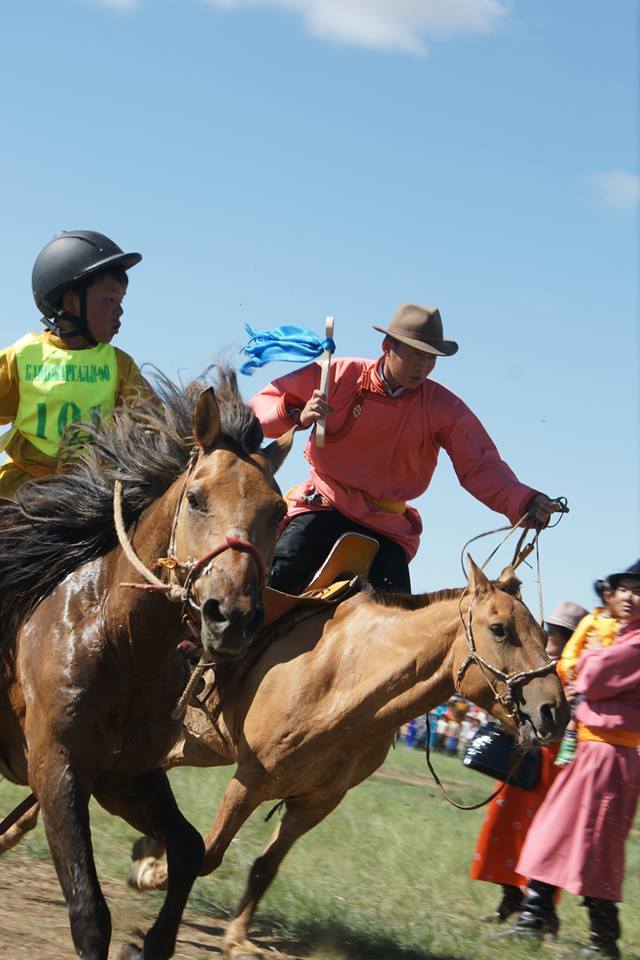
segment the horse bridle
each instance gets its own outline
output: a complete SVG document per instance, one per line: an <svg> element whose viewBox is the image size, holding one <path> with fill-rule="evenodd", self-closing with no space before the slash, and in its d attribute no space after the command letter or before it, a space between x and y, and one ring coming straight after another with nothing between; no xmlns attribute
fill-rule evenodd
<svg viewBox="0 0 640 960"><path fill-rule="evenodd" d="M144 583L123 582L119 586L151 591L163 592L170 601L182 603L182 620L196 633L191 618L191 611L201 612L194 591L197 580L208 572L214 559L228 549L233 549L250 554L256 564L260 586L264 587L267 577L266 565L256 546L246 539L232 535L226 535L223 541L199 559L189 558L182 563L175 555L175 543L178 520L190 476L198 460L199 451L194 447L190 456L185 478L177 503L173 519L167 556L159 558L154 566L169 570L170 583L159 579L137 556L127 536L122 513L122 488L120 480L114 484L114 519L119 542L129 561L148 582ZM202 655L193 670L170 718L176 720L181 719L185 712L193 692L207 668L216 664L207 663ZM176 569L186 571L186 577L181 584L174 578Z"/></svg>
<svg viewBox="0 0 640 960"><path fill-rule="evenodd" d="M229 534L216 546L198 559L190 558L180 562L175 555L175 542L179 516L190 476L197 462L199 451L194 448L191 453L185 478L177 503L173 518L167 555L159 558L153 566L169 570L170 579L168 583L160 579L140 560L127 536L122 513L122 486L119 480L114 483L114 519L119 542L129 561L148 582L144 583L123 582L119 586L165 593L168 600L183 604L183 618L187 620L189 607L199 613L200 609L194 590L197 580L208 573L215 558L230 549L248 553L255 562L260 588L264 587L267 577L266 565L257 547L244 538ZM175 575L176 570L185 571L184 579L181 584Z"/></svg>
<svg viewBox="0 0 640 960"><path fill-rule="evenodd" d="M465 631L469 652L458 671L455 683L456 691L463 696L461 685L462 679L468 667L474 662L482 670L496 701L504 707L505 711L516 723L519 728L529 720L520 708L516 692L531 680L548 674L555 671L555 663L551 662L538 669L508 674L496 667L478 653L472 631L472 609L475 597L471 597L466 621L460 608L460 615ZM430 755L430 736L429 713L426 717L426 763L436 783L449 803L461 810L473 810L481 808L499 796L519 768L524 754L513 763L506 778L492 794L480 802L468 805L460 803L450 795L438 776L431 762ZM507 686L507 695L500 693L487 675L487 671Z"/></svg>
<svg viewBox="0 0 640 960"><path fill-rule="evenodd" d="M542 667L532 670L516 672L508 674L496 667L478 653L473 635L472 624L472 610L475 597L471 597L466 620L461 616L469 649L467 656L461 665L456 676L455 687L458 693L462 695L461 685L462 679L468 667L474 662L483 672L496 701L502 705L510 718L514 720L520 728L529 720L520 708L518 693L529 681L555 672L556 668L554 661L550 661ZM507 693L501 695L488 675L487 671L507 686Z"/></svg>

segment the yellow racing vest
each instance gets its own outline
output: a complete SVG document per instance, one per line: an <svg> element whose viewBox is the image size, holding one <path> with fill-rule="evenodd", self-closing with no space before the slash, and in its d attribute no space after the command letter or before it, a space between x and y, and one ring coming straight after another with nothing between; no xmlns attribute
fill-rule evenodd
<svg viewBox="0 0 640 960"><path fill-rule="evenodd" d="M41 452L52 458L57 458L63 433L70 423L89 422L110 413L115 404L118 381L118 366L115 348L109 344L102 344L83 350L69 350L52 345L45 339L28 334L15 344L20 399L13 427Z"/></svg>

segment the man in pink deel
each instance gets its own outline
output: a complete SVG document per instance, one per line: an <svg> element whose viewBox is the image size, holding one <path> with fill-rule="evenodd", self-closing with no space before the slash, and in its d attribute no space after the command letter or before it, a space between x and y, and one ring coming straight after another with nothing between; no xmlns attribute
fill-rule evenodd
<svg viewBox="0 0 640 960"><path fill-rule="evenodd" d="M423 525L417 510L407 503L427 490L442 447L449 454L461 485L484 504L516 522L527 513L529 526L546 527L552 512L560 508L554 501L519 481L500 455L479 420L457 396L430 378L438 358L455 355L459 344L444 338L440 313L435 307L404 305L393 316L388 328L373 327L385 334L381 359L337 358L332 365L332 381L328 398L320 392L320 363L312 363L273 382L250 401L267 437L278 437L294 426L304 430L326 417L325 444L318 448L313 431L304 452L311 469L310 479L289 491L287 525L277 545L270 584L277 589L293 591L307 584L319 562L343 533L354 530L376 538L380 546L369 577L377 588L410 592L409 563L417 552Z"/></svg>
<svg viewBox="0 0 640 960"><path fill-rule="evenodd" d="M575 665L577 747L574 760L561 769L530 827L516 868L519 873L530 878L518 921L507 935L532 935L541 940L557 888L583 897L589 914L591 945L583 955L619 960L618 940L620 936L617 903L622 900L626 840L634 819L640 786L640 561L625 571L609 575L607 585L613 591L622 626L610 646L603 646L596 630L590 632L586 648Z"/></svg>

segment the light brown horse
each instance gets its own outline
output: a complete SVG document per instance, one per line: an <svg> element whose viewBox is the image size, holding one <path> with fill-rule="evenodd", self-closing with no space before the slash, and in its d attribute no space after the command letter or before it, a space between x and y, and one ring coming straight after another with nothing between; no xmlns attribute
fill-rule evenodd
<svg viewBox="0 0 640 960"><path fill-rule="evenodd" d="M456 690L487 710L527 743L546 743L561 736L570 714L562 689L545 652L546 636L519 597L519 582L509 566L495 585L469 560L469 587L465 590L448 590L422 596L377 595L369 588L331 610L322 611L289 629L282 628L246 671L217 670L217 685L207 710L189 709L182 741L170 752L166 766L238 764L207 837L203 873L214 871L243 822L263 800L282 799L286 810L267 848L253 865L241 903L225 937L226 954L235 960L261 955L248 938L249 927L260 900L293 843L327 816L340 802L348 790L368 777L384 760L399 725L447 700ZM165 862L155 859L161 850L139 840L129 881L140 889L164 888L167 876Z"/></svg>
<svg viewBox="0 0 640 960"><path fill-rule="evenodd" d="M183 907L202 862L202 838L179 812L161 762L180 733L182 721L170 717L187 679L187 662L176 647L197 628L207 658L244 655L262 624L264 572L271 563L278 524L286 508L273 476L288 450L290 438L261 450L262 430L250 409L240 399L233 373L220 370L215 392L197 383L183 391L164 383L165 410L119 411L113 423L86 429L94 441L69 472L24 487L18 504L5 507L0 515L0 610L2 669L0 676L0 771L12 781L30 786L39 803L50 849L67 904L75 950L84 960L107 960L111 929L109 913L98 882L91 847L88 802L92 794L104 807L167 845L168 883L165 903L142 948L128 943L119 954L123 960L164 960L172 955ZM168 553L175 604L168 603L163 591L121 586L141 579L115 538L112 500L116 479L122 483L125 521L132 546L147 567Z"/></svg>

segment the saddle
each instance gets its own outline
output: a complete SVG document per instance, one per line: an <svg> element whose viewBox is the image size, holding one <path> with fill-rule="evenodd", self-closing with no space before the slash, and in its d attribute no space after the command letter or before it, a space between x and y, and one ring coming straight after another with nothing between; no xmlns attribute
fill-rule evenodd
<svg viewBox="0 0 640 960"><path fill-rule="evenodd" d="M327 606L335 605L360 589L360 579L367 579L371 565L379 548L378 542L373 538L357 533L345 533L336 542L325 560L301 594L293 595L268 587L264 589L265 612L266 616L265 629L286 614L298 608L306 613L310 607Z"/></svg>
<svg viewBox="0 0 640 960"><path fill-rule="evenodd" d="M264 587L265 623L250 656L251 660L269 644L278 630L277 622L289 614L286 626L290 627L324 608L334 606L361 590L363 582L368 576L371 565L379 548L378 542L371 537L355 533L345 533L337 540L324 562L300 595L293 595L268 587ZM191 697L190 705L205 710L207 702L216 687L217 680L215 672L207 670L200 686ZM249 664L245 660L244 669Z"/></svg>

